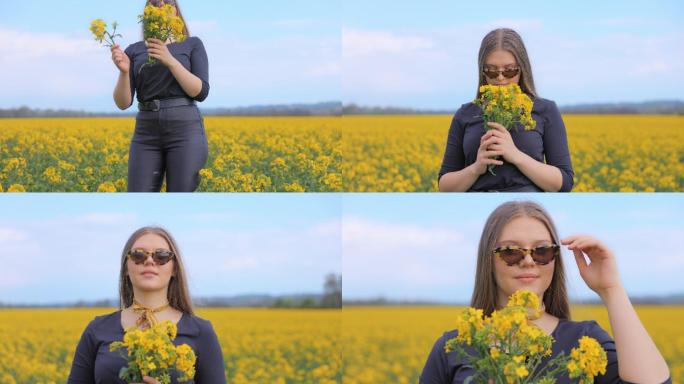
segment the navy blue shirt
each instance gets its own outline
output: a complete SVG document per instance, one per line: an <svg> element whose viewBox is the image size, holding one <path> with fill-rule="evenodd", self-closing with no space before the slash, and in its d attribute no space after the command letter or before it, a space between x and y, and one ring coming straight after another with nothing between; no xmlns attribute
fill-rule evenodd
<svg viewBox="0 0 684 384"><path fill-rule="evenodd" d="M578 340L583 336L588 336L597 340L607 353L607 361L606 374L595 377L594 383L599 384L616 383L628 383L619 378L617 354L615 344L609 334L594 321L585 321L577 322L561 319L551 335L554 339L552 346L552 355L543 359L539 366L543 367L563 350L567 356L572 349L578 347ZM458 331L454 330L445 333L438 339L429 355L420 377L420 384L462 384L467 377L472 376L475 372L473 368L466 365L458 356L456 351L445 352L444 347L447 340L456 337ZM573 383L566 375L556 375L557 384ZM671 378L664 383L671 384Z"/></svg>
<svg viewBox="0 0 684 384"><path fill-rule="evenodd" d="M534 130L526 131L522 128L510 130L514 144L521 151L538 161L557 167L562 173L562 186L560 191L568 191L572 190L574 173L572 168L565 126L555 102L537 97L533 100L532 118L537 122ZM449 172L458 171L476 162L481 137L486 132L480 106L471 102L461 106L453 118L449 132L443 161L438 178ZM499 191L543 191L513 165L504 161L503 165L496 166L494 170L496 177L487 171L480 176L470 188L470 192Z"/></svg>
<svg viewBox="0 0 684 384"><path fill-rule="evenodd" d="M131 101L137 91L137 101L144 102L152 100L182 97L189 97L167 67L158 61L154 65L147 64L148 57L147 48L143 40L127 47L125 51L131 62L129 74L131 89ZM202 90L193 99L201 102L207 98L209 91L209 72L208 57L202 42L199 38L193 36L180 43L172 43L167 45L170 53L189 71L202 80Z"/></svg>
<svg viewBox="0 0 684 384"><path fill-rule="evenodd" d="M68 380L68 384L126 384L118 376L120 369L126 365L126 360L120 355L122 350L110 352L108 347L112 342L123 340L124 332L121 323L121 310L107 315L97 317L89 323L82 335L76 350ZM177 325L177 338L172 342L176 345L187 344L194 350L197 358L195 366L196 372L194 379L186 383L203 384L225 384L225 366L221 349L216 335L210 322L195 316L184 313ZM172 383L178 383L176 373L172 372Z"/></svg>

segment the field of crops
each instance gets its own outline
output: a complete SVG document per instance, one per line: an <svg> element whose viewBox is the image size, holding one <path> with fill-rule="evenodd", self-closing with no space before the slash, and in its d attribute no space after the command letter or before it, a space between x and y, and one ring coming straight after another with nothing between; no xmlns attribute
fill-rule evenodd
<svg viewBox="0 0 684 384"><path fill-rule="evenodd" d="M206 309L198 311L198 315L211 321L222 345L228 382L238 384L256 383L273 384L299 383L322 384L341 383L342 365L339 349L340 329L340 310L280 310L258 309ZM76 345L84 328L94 316L109 313L113 309L92 309L36 310L0 310L0 384L18 383L23 384L54 383L66 383Z"/></svg>
<svg viewBox="0 0 684 384"><path fill-rule="evenodd" d="M574 115L564 116L575 175L574 191L684 191L684 116ZM452 116L344 116L343 121L343 176L345 191L437 191L437 178Z"/></svg>
<svg viewBox="0 0 684 384"><path fill-rule="evenodd" d="M345 307L342 314L343 332L343 363L345 367L344 384L397 383L416 383L426 359L435 341L444 332L455 328L452 320L462 309L454 307ZM681 320L684 316L684 307L665 307L644 306L636 308L639 316L669 364L673 383L684 383L684 333L681 328ZM576 306L571 309L573 320L597 320L602 327L610 332L610 325L604 307Z"/></svg>
<svg viewBox="0 0 684 384"><path fill-rule="evenodd" d="M209 147L209 158L203 171L199 191L342 191L340 136L340 118L292 117L206 117L205 124ZM109 192L126 190L128 151L135 122L130 118L94 118L90 119L0 119L0 191L50 191Z"/></svg>

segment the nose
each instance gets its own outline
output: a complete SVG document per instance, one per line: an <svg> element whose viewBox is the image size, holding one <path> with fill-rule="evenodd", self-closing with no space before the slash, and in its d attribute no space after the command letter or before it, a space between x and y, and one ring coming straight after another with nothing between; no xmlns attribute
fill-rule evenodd
<svg viewBox="0 0 684 384"><path fill-rule="evenodd" d="M531 255L531 252L527 252L526 251L525 256L520 262L519 265L522 267L530 266L534 266L536 264L535 263Z"/></svg>
<svg viewBox="0 0 684 384"><path fill-rule="evenodd" d="M154 265L155 263L153 258L151 254L148 254L143 265Z"/></svg>

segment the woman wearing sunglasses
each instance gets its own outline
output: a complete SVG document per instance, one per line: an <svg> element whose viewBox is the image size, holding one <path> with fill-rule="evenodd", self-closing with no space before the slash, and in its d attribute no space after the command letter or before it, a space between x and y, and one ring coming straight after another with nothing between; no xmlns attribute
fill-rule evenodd
<svg viewBox="0 0 684 384"><path fill-rule="evenodd" d="M657 383L670 382L668 366L640 321L620 281L614 254L604 245L591 236L573 236L560 240L551 218L540 205L530 202L509 202L501 205L490 214L480 238L474 288L470 306L481 309L487 317L495 310L506 306L509 296L521 289L532 291L542 298L543 315L532 322L554 338L551 356L545 357L541 366L546 365L550 359L562 352L568 354L572 348L577 347L579 338L585 335L596 339L607 353L608 362L605 375L595 377L595 383ZM565 281L565 272L560 250L561 244L572 251L581 276L587 285L600 296L607 310L615 341L594 321L571 321ZM456 351L445 353L445 341L456 337L456 331L449 331L438 339L428 357L420 378L421 384L443 384L462 383L474 373L473 368L458 358ZM568 383L568 377L557 376L557 383ZM585 262L585 254L591 263Z"/></svg>
<svg viewBox="0 0 684 384"><path fill-rule="evenodd" d="M128 166L128 192L160 192L165 175L167 192L193 192L199 184L199 172L205 165L208 154L208 146L202 116L194 101L204 101L209 94L208 58L202 42L198 37L190 37L186 24L184 34L188 37L184 42L165 41L150 39L131 44L123 53L118 45L111 47L112 60L120 72L114 92L115 103L122 110L131 106L137 91L138 109L135 130L130 146ZM148 0L146 4L160 7L166 4L174 6L177 16L183 18L177 0ZM147 64L148 56L156 59L156 64Z"/></svg>
<svg viewBox="0 0 684 384"><path fill-rule="evenodd" d="M549 191L571 191L573 184L573 173L564 124L556 104L552 101L538 97L535 88L529 59L521 37L512 29L497 29L487 34L482 41L478 57L479 75L477 98L481 96L479 89L483 85L507 85L515 83L533 100L532 116L536 123L536 129L529 131L513 129L509 131L499 123L487 122L489 130L485 130L481 108L473 102L462 105L453 118L448 135L445 153L439 175L439 191L514 191L518 192ZM488 165L496 165L495 175L487 171Z"/></svg>
<svg viewBox="0 0 684 384"><path fill-rule="evenodd" d="M173 344L187 344L192 347L197 357L194 383L199 384L225 383L225 368L220 345L210 322L194 315L184 267L175 241L166 230L156 227L143 227L132 234L126 243L122 253L119 280L120 310L107 315L97 317L89 323L82 335L74 356L68 383L73 384L114 383L125 383L119 378L119 370L127 364L118 351L110 353L109 346L112 342L122 340L126 329L133 327L144 329L162 321L171 321L177 325L177 336ZM144 383L158 384L158 380L145 376ZM172 374L172 382L177 383L176 376Z"/></svg>

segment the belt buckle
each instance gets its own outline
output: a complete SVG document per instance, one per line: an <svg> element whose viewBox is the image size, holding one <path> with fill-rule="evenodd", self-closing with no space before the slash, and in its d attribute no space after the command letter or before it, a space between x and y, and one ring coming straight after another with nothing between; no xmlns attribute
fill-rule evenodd
<svg viewBox="0 0 684 384"><path fill-rule="evenodd" d="M156 99L155 99L150 102L152 105L152 111L154 112L158 112L160 109L161 105L160 100Z"/></svg>

